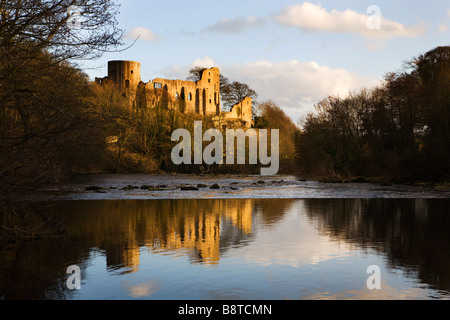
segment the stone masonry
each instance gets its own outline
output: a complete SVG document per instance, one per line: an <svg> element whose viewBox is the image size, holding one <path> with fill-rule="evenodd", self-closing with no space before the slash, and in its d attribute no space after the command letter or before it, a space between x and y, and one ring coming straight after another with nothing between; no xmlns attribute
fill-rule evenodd
<svg viewBox="0 0 450 320"><path fill-rule="evenodd" d="M252 99L248 97L236 105L232 107L230 112L225 112L221 111L220 90L220 72L218 68L205 69L199 81L171 80L157 78L146 83L141 80L140 63L133 61L108 61L108 76L104 78L95 78L96 83L103 84L107 83L114 85L126 95L134 100L139 99L146 106L152 106L165 95L171 100L171 107L178 107L183 106L181 112L186 113L194 113L205 116L214 116L217 121L224 122L239 122L246 127L251 127L252 121Z"/></svg>

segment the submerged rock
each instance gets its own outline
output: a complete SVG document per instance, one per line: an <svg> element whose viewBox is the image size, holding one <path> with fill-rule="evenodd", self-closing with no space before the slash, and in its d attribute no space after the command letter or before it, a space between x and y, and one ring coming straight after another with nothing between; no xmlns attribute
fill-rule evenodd
<svg viewBox="0 0 450 320"><path fill-rule="evenodd" d="M183 191L198 191L199 189L197 187L187 186L182 186L180 189Z"/></svg>
<svg viewBox="0 0 450 320"><path fill-rule="evenodd" d="M86 187L85 190L88 191L99 191L104 189L102 187L94 186L88 186L90 187Z"/></svg>
<svg viewBox="0 0 450 320"><path fill-rule="evenodd" d="M214 184L209 188L212 189L220 189L220 186L216 183Z"/></svg>

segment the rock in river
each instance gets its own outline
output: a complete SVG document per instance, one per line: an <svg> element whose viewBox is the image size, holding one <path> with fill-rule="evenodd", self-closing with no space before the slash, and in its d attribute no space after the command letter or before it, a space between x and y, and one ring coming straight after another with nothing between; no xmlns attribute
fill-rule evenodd
<svg viewBox="0 0 450 320"><path fill-rule="evenodd" d="M180 189L183 191L198 191L199 189L197 187L187 186L182 186Z"/></svg>

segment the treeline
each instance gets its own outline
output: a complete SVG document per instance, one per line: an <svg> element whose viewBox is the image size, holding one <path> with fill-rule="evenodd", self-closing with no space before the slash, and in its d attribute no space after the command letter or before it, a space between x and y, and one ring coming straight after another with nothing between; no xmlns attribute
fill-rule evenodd
<svg viewBox="0 0 450 320"><path fill-rule="evenodd" d="M406 63L402 71L388 73L385 77L382 85L374 88L361 90L351 94L344 98L330 96L316 105L315 110L302 121L302 132L296 136L297 162L301 173L323 177L345 178L358 176L381 177L392 180L407 181L415 180L438 181L450 178L450 46L436 48Z"/></svg>

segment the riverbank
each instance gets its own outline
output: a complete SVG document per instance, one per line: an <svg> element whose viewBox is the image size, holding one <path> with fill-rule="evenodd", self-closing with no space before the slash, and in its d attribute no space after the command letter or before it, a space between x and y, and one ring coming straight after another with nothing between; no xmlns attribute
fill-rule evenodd
<svg viewBox="0 0 450 320"><path fill-rule="evenodd" d="M377 176L373 177L360 176L352 177L328 176L318 176L310 179L325 183L370 183L379 184L382 186L391 186L395 184L421 187L438 188L450 188L450 181L444 179L440 180L428 181L419 179L390 177Z"/></svg>

